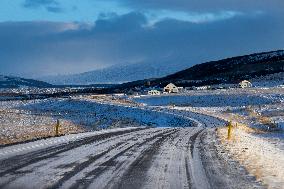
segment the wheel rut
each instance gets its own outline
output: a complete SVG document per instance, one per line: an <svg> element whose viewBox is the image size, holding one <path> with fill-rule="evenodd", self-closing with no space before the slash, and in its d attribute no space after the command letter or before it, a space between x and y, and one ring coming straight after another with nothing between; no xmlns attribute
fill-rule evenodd
<svg viewBox="0 0 284 189"><path fill-rule="evenodd" d="M97 165L94 167L96 168L91 171L87 173L86 173L84 177L77 180L76 179L76 183L71 186L71 188L88 188L91 184L96 182L97 179L100 179L100 177L104 177L104 174L107 174L107 172L111 172L112 176L107 178L110 180L104 180L103 182L105 183L103 188L111 188L110 184L107 183L117 183L113 180L115 180L125 174L125 171L128 171L132 164L137 161L137 159L141 158L146 151L148 151L148 148L157 144L157 143L173 133L177 131L170 130L159 133L151 137L147 138L141 142L136 142L111 157L106 159L106 160L101 162ZM121 156L125 156L126 152L130 154L128 158L120 160ZM149 147L148 145L144 150L140 151L142 147L149 144L150 143ZM138 154L134 152L138 152L139 156Z"/></svg>
<svg viewBox="0 0 284 189"><path fill-rule="evenodd" d="M1 172L0 173L0 177L7 175L5 174L13 173L18 170L27 166L43 160L45 160L49 158L53 158L57 155L67 151L69 151L82 146L104 140L108 138L114 137L118 137L121 135L141 130L142 129L138 129L136 130L126 131L122 131L114 133L108 133L97 136L88 137L83 139L71 142L57 146L43 149L36 152L32 152L27 154L17 156L10 158L9 159L0 161L0 167L2 170L7 169ZM16 164L14 163L17 162Z"/></svg>

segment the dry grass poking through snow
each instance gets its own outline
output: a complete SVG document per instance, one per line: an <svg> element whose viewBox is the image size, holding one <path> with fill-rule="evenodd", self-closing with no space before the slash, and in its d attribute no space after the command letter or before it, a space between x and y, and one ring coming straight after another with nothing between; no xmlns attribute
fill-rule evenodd
<svg viewBox="0 0 284 189"><path fill-rule="evenodd" d="M32 140L34 139L50 137L55 135L54 127L56 123L55 119L47 116L41 115L34 115L22 112L20 113L15 110L9 109L11 110L0 110L0 145L10 144L20 142ZM60 135L75 133L83 132L83 128L75 125L71 122L64 120L60 120Z"/></svg>
<svg viewBox="0 0 284 189"><path fill-rule="evenodd" d="M256 135L263 134L263 131L256 130L245 126L241 124L238 128L234 127L231 140L227 140L227 128L219 128L217 131L222 143L232 156L237 159L240 163L246 167L250 174L252 174L266 186L270 188L284 189L284 150L279 148L265 138L259 137Z"/></svg>

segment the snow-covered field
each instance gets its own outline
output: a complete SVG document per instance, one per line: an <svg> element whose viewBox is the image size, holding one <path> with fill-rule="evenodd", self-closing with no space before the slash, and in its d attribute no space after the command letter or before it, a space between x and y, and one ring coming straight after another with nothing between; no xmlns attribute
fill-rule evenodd
<svg viewBox="0 0 284 189"><path fill-rule="evenodd" d="M141 103L147 106L175 106L175 109L179 109L213 115L226 118L226 120L237 119L239 121L254 127L268 128L271 124L275 123L278 128L283 128L284 112L284 88L252 88L250 89L240 89L218 90L191 91L183 94L154 96L144 96L131 98L137 103ZM265 121L268 124L264 124Z"/></svg>
<svg viewBox="0 0 284 189"><path fill-rule="evenodd" d="M26 105L34 103L34 101L7 101L5 102L0 102L0 145L14 143L19 142L36 139L38 138L54 136L55 134L54 128L56 124L57 118L60 119L60 129L59 128L60 134L68 134L81 132L85 131L85 129L76 125L70 121L62 119L57 116L51 116L45 113L37 113L20 109L19 107L26 106Z"/></svg>
<svg viewBox="0 0 284 189"><path fill-rule="evenodd" d="M142 109L138 107L130 107L125 105L119 106L106 103L102 103L95 100L87 99L60 99L56 98L54 99L50 99L31 101L11 101L1 102L0 107L0 127L1 131L0 138L0 144L4 144L17 142L55 135L54 127L58 118L60 121L60 133L65 134L76 133L84 131L95 130L106 128L127 127L143 126L156 127L184 127L193 126L194 124L191 119L182 116L178 116L162 112Z"/></svg>
<svg viewBox="0 0 284 189"><path fill-rule="evenodd" d="M259 77L252 79L254 86L259 87L283 87L284 83L284 72L279 72L281 73L277 73L264 76Z"/></svg>
<svg viewBox="0 0 284 189"><path fill-rule="evenodd" d="M253 88L249 89L240 89L218 90L191 91L188 91L187 93L163 95L159 96L145 96L133 98L134 101L152 106L159 106L172 105L181 106L204 107L236 107L252 105L261 105L274 103L278 103L284 100L284 89L280 88L274 88L273 90L269 89L260 89Z"/></svg>
<svg viewBox="0 0 284 189"><path fill-rule="evenodd" d="M99 103L93 100L83 99L49 99L40 101L34 104L30 104L18 107L18 108L26 111L30 111L36 113L43 113L53 115L55 114L60 116L64 119L69 120L76 124L94 129L112 127L114 127L121 122L119 126L123 126L138 125L160 127L174 127L178 126L182 127L191 126L191 124L186 118L180 117L176 117L170 114L167 114L163 112L154 112L150 110L145 109L141 109L137 107L121 106L114 105L105 103Z"/></svg>

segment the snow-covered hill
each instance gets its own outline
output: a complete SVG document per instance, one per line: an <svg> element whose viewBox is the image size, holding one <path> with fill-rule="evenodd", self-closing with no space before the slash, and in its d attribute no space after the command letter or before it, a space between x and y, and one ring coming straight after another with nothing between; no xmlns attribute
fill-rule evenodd
<svg viewBox="0 0 284 189"><path fill-rule="evenodd" d="M252 80L254 86L261 87L275 87L279 86L284 85L284 72L280 72L280 73L271 74L264 76L257 77L253 79Z"/></svg>
<svg viewBox="0 0 284 189"><path fill-rule="evenodd" d="M145 63L141 63L133 64L122 66L113 66L106 68L78 74L65 75L51 76L39 78L41 80L45 81L49 83L63 85L68 85L72 84L79 85L98 84L102 83L106 84L108 83L115 84L127 82L137 80L141 80L151 78L163 77L167 75L178 71L184 69L188 67L185 63L189 61L177 61L167 60L165 61L161 60L161 62Z"/></svg>
<svg viewBox="0 0 284 189"><path fill-rule="evenodd" d="M229 58L216 61L207 62L202 64L199 64L189 68L161 78L130 82L124 84L120 86L120 89L126 90L132 88L138 87L145 86L145 84L150 82L152 86L158 86L163 87L169 83L174 83L179 86L187 87L219 84L226 83L230 84L233 83L237 83L244 79L249 80L256 78L260 78L268 75L273 74L284 72L284 50L278 50L269 52L257 53L248 55Z"/></svg>
<svg viewBox="0 0 284 189"><path fill-rule="evenodd" d="M8 76L0 75L0 88L11 88L34 87L42 88L45 87L50 87L53 86L48 83L36 80L30 79L26 79L18 77Z"/></svg>

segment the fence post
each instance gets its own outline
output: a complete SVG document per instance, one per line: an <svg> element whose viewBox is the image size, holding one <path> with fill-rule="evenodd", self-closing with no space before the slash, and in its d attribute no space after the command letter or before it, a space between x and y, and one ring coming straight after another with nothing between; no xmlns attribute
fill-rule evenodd
<svg viewBox="0 0 284 189"><path fill-rule="evenodd" d="M60 123L58 118L57 121L57 122L55 126L55 135L58 136L59 136L59 131Z"/></svg>
<svg viewBox="0 0 284 189"><path fill-rule="evenodd" d="M232 126L232 122L231 120L228 124L228 137L227 137L229 141L231 138Z"/></svg>

